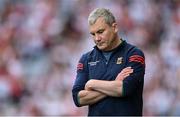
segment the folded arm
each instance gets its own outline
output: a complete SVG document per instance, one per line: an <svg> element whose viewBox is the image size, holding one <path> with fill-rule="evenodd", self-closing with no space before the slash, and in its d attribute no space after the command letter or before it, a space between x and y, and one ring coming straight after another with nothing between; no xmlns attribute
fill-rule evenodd
<svg viewBox="0 0 180 117"><path fill-rule="evenodd" d="M132 70L130 67L126 67L128 68L125 68L120 72L116 78L116 80L114 81L97 80L95 80L93 79L88 81L85 86L85 90L83 90L78 93L79 103L81 106L94 104L95 103L99 101L108 96L119 97L121 96L122 92L122 80L126 78L128 76L133 72L133 68Z"/></svg>
<svg viewBox="0 0 180 117"><path fill-rule="evenodd" d="M87 88L85 89L92 90L93 90L106 94L107 96L120 97L122 96L123 80L133 72L133 68L132 70L131 67L126 67L128 68L125 68L120 72L116 78L116 80L112 81L100 80L96 80L94 79L90 80L87 82L85 87Z"/></svg>
<svg viewBox="0 0 180 117"><path fill-rule="evenodd" d="M120 97L122 93L122 81L117 80L113 81L97 80L89 80L87 84L87 86L88 88L93 90L98 91L105 94L109 96L118 97Z"/></svg>
<svg viewBox="0 0 180 117"><path fill-rule="evenodd" d="M106 95L101 92L89 90L83 90L78 93L78 97L79 99L78 100L80 105L83 106L87 105L91 105L97 102L106 97Z"/></svg>

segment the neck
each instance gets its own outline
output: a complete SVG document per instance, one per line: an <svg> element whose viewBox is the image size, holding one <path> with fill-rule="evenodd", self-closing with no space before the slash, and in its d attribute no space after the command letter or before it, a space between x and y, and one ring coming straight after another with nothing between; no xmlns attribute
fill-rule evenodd
<svg viewBox="0 0 180 117"><path fill-rule="evenodd" d="M122 39L121 39L118 37L114 43L115 43L115 45L113 49L117 47L122 43Z"/></svg>
<svg viewBox="0 0 180 117"><path fill-rule="evenodd" d="M111 50L118 47L122 42L121 38L120 40L119 37L117 37L113 42Z"/></svg>

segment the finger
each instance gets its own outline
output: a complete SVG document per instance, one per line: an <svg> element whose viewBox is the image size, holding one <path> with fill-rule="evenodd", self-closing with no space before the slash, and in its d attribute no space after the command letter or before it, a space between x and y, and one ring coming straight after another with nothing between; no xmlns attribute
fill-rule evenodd
<svg viewBox="0 0 180 117"><path fill-rule="evenodd" d="M123 80L124 79L129 76L131 75L129 74L124 75L124 76Z"/></svg>
<svg viewBox="0 0 180 117"><path fill-rule="evenodd" d="M119 73L118 76L118 77L123 76L127 74L133 73L133 70L129 70L129 71Z"/></svg>
<svg viewBox="0 0 180 117"><path fill-rule="evenodd" d="M133 69L130 70L126 72L122 72L117 75L116 79L119 79L117 80L121 79L122 80L128 76L132 73L133 73Z"/></svg>
<svg viewBox="0 0 180 117"><path fill-rule="evenodd" d="M116 80L123 80L129 76L131 74L124 74L122 75L117 77Z"/></svg>
<svg viewBox="0 0 180 117"><path fill-rule="evenodd" d="M122 70L122 71L130 69L133 69L131 67L127 67Z"/></svg>
<svg viewBox="0 0 180 117"><path fill-rule="evenodd" d="M126 67L128 68L124 68L121 72L123 72L133 69L130 67Z"/></svg>
<svg viewBox="0 0 180 117"><path fill-rule="evenodd" d="M129 71L128 73L125 73L121 75L124 77L131 74Z"/></svg>
<svg viewBox="0 0 180 117"><path fill-rule="evenodd" d="M134 72L133 71L133 69L127 69L122 71L118 74L130 73Z"/></svg>
<svg viewBox="0 0 180 117"><path fill-rule="evenodd" d="M128 71L124 73L121 74L124 76L131 75L129 74L133 73L134 70L133 69Z"/></svg>

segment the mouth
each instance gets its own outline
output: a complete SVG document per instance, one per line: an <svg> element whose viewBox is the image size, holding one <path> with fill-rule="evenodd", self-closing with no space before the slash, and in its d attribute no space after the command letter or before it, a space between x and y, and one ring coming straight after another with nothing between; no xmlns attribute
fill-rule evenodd
<svg viewBox="0 0 180 117"><path fill-rule="evenodd" d="M100 42L102 43L96 43L97 46L101 46L105 43Z"/></svg>

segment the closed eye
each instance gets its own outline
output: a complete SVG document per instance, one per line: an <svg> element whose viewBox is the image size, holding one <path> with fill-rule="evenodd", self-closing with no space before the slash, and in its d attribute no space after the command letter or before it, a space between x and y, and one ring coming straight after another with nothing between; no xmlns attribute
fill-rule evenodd
<svg viewBox="0 0 180 117"><path fill-rule="evenodd" d="M89 33L93 36L95 36L95 33L100 34L102 34L104 31L104 29L102 29L98 30L98 31L94 33Z"/></svg>
<svg viewBox="0 0 180 117"><path fill-rule="evenodd" d="M95 33L89 33L93 36L95 36Z"/></svg>
<svg viewBox="0 0 180 117"><path fill-rule="evenodd" d="M100 29L102 30L98 30L97 33L100 34L104 32L104 29Z"/></svg>

